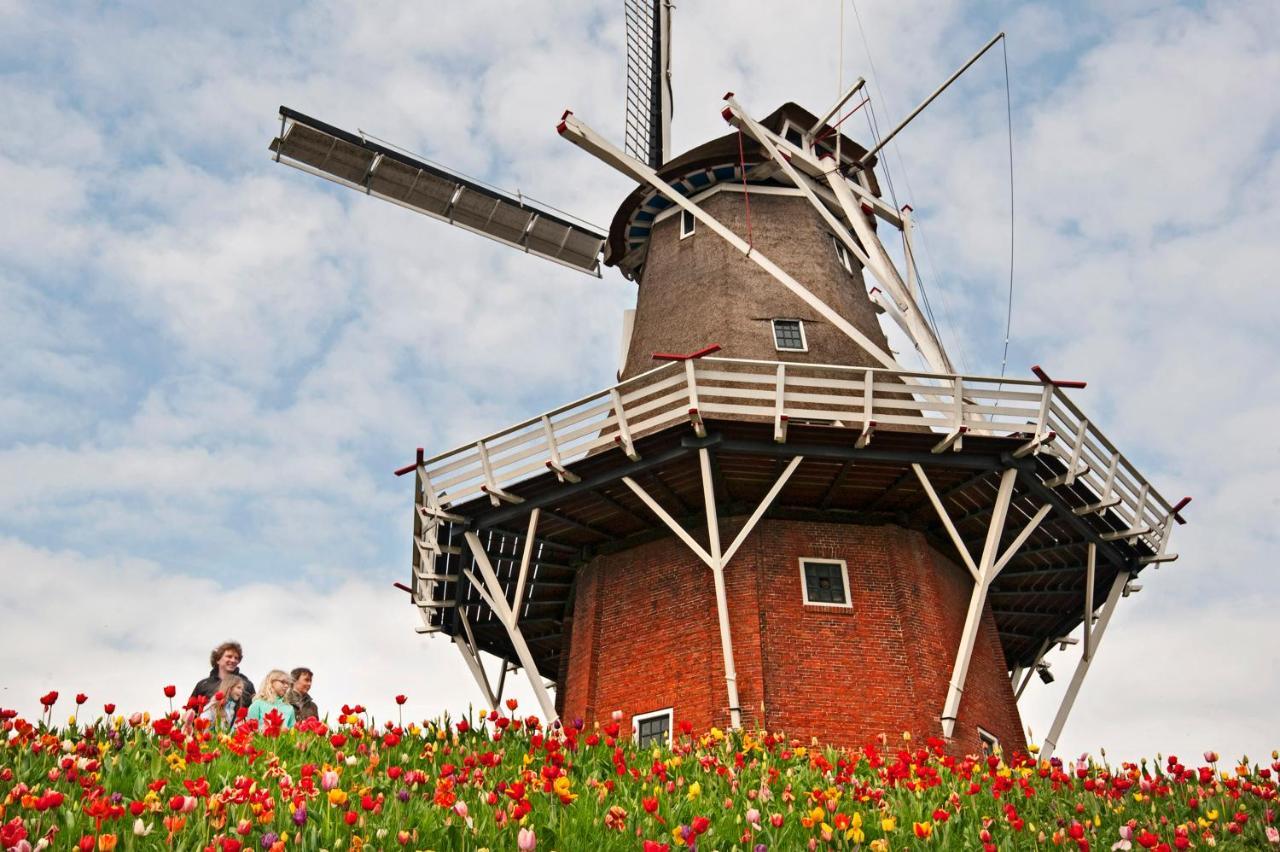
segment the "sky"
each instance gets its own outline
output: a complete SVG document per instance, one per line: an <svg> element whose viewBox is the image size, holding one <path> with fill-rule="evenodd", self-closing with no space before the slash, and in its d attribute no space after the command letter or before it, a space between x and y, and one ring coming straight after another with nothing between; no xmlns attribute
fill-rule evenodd
<svg viewBox="0 0 1280 852"><path fill-rule="evenodd" d="M421 446L440 451L611 384L631 284L610 270L599 281L277 165L266 152L283 104L352 131L358 128L473 176L604 224L633 184L553 132L563 109L620 142L625 78L621 2L416 4L378 0L263 4L0 3L0 581L0 705L32 713L50 688L129 708L162 708L164 684L187 688L207 672L208 649L228 636L245 643L245 673L309 665L322 709L360 702L387 719L401 693L413 718L460 711L481 699L453 647L413 633L419 617L391 585L408 575L412 486L390 475ZM894 123L998 30L1007 32L1014 158L1014 297L1008 373L1025 377L1033 363L1090 385L1073 397L1167 498L1195 497L1172 542L1181 559L1142 576L1143 592L1121 601L1059 746L1059 753L1260 755L1280 745L1276 572L1280 397L1276 235L1280 228L1280 19L1270 1L990 3L807 0L789 7L748 0L678 4L674 21L675 150L724 134L720 98L730 89L758 117L791 99L819 114L854 77L866 76L881 127ZM897 138L886 157L898 203L911 203L921 227L924 283L951 357L968 374L1000 372L1009 281L1010 209L1004 70L997 47ZM1055 685L1030 685L1019 708L1037 740L1047 731L1076 653L1051 652Z"/></svg>

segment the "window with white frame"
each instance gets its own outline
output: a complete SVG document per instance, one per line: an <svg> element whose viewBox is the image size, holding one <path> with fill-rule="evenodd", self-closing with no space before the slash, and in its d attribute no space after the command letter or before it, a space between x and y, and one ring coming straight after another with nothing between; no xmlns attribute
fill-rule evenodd
<svg viewBox="0 0 1280 852"><path fill-rule="evenodd" d="M1000 746L998 738L993 734L978 726L978 735L981 742L984 756L995 754L999 751Z"/></svg>
<svg viewBox="0 0 1280 852"><path fill-rule="evenodd" d="M853 264L847 247L836 235L830 235L837 259L840 264L848 273L853 274L854 270Z"/></svg>
<svg viewBox="0 0 1280 852"><path fill-rule="evenodd" d="M789 142L798 148L803 149L804 145L803 132L789 121L784 123L781 135Z"/></svg>
<svg viewBox="0 0 1280 852"><path fill-rule="evenodd" d="M680 239L684 239L694 234L696 225L696 220L694 216L690 211L682 209L680 213Z"/></svg>
<svg viewBox="0 0 1280 852"><path fill-rule="evenodd" d="M633 735L638 747L642 749L657 745L669 748L671 744L673 713L673 708L666 708L661 710L633 716Z"/></svg>
<svg viewBox="0 0 1280 852"><path fill-rule="evenodd" d="M776 319L771 322L777 351L807 351L807 343L804 332L803 321L796 319Z"/></svg>
<svg viewBox="0 0 1280 852"><path fill-rule="evenodd" d="M811 558L799 559L804 604L811 605L846 607L852 607L850 596L846 562L844 560Z"/></svg>

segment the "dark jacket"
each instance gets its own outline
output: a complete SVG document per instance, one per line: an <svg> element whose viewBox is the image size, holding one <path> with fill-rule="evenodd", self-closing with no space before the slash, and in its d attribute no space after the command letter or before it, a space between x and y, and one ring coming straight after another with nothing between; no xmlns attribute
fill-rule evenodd
<svg viewBox="0 0 1280 852"><path fill-rule="evenodd" d="M211 670L210 675L197 683L191 693L192 697L202 697L210 701L221 686L221 678L215 665ZM239 676L244 685L239 705L246 708L252 703L256 689L252 682L237 669L234 673Z"/></svg>
<svg viewBox="0 0 1280 852"><path fill-rule="evenodd" d="M299 694L290 688L285 697L287 702L295 708L295 723L310 718L318 718L318 710L317 705L310 694Z"/></svg>

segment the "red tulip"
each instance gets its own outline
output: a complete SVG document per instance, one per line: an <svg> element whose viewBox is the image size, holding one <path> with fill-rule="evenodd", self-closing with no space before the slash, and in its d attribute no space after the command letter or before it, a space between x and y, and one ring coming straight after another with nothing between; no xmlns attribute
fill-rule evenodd
<svg viewBox="0 0 1280 852"><path fill-rule="evenodd" d="M116 706L114 703L105 703L104 706L104 713L109 716L115 712Z"/></svg>
<svg viewBox="0 0 1280 852"><path fill-rule="evenodd" d="M396 703L399 705L404 705L407 701L407 696L403 695L397 695L395 698Z"/></svg>
<svg viewBox="0 0 1280 852"><path fill-rule="evenodd" d="M47 708L53 706L56 702L59 695L57 691L50 691L50 692L41 697L40 701L43 706Z"/></svg>
<svg viewBox="0 0 1280 852"><path fill-rule="evenodd" d="M710 820L704 816L695 816L691 822L691 827L696 834L702 834L706 832L710 825Z"/></svg>
<svg viewBox="0 0 1280 852"><path fill-rule="evenodd" d="M508 698L505 703L507 707L510 711L514 711L517 707L518 703L517 699L513 698Z"/></svg>
<svg viewBox="0 0 1280 852"><path fill-rule="evenodd" d="M83 704L87 701L88 697L85 693L78 693L75 698L75 701L78 706Z"/></svg>
<svg viewBox="0 0 1280 852"><path fill-rule="evenodd" d="M167 698L171 698L175 697L176 693L176 687L173 685L166 685L163 690L164 694Z"/></svg>
<svg viewBox="0 0 1280 852"><path fill-rule="evenodd" d="M347 811L344 815L344 819L347 825L354 825L358 818L356 811Z"/></svg>

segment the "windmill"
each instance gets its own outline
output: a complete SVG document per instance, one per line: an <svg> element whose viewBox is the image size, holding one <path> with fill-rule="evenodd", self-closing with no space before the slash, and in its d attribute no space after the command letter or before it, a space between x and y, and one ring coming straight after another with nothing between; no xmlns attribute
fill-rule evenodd
<svg viewBox="0 0 1280 852"><path fill-rule="evenodd" d="M421 633L446 635L457 647L489 706L498 707L508 673L523 669L546 716L602 720L621 709L642 744L670 739L678 718L699 726L751 724L850 745L891 729L945 736L957 750L1024 746L1016 702L1036 672L1050 680L1046 652L1078 642L1083 652L1044 747L1051 753L1112 614L1144 569L1175 560L1168 543L1189 498L1170 504L1066 394L1084 383L1055 380L1037 366L1027 380L959 375L921 311L911 208L885 203L876 176L877 152L1003 36L995 36L884 138L866 148L839 128L866 84L858 79L820 116L789 102L759 120L730 92L721 111L731 132L676 156L671 153L670 3L627 0L627 109L622 148L566 110L558 134L636 182L604 234L541 206L282 107L275 159L588 274L611 265L638 285L615 385L450 450L417 458L397 474L415 474L411 601L422 616ZM888 347L881 315L902 327L929 369L905 370ZM900 270L883 241L897 233L907 261ZM500 660L495 685L484 656Z"/></svg>

